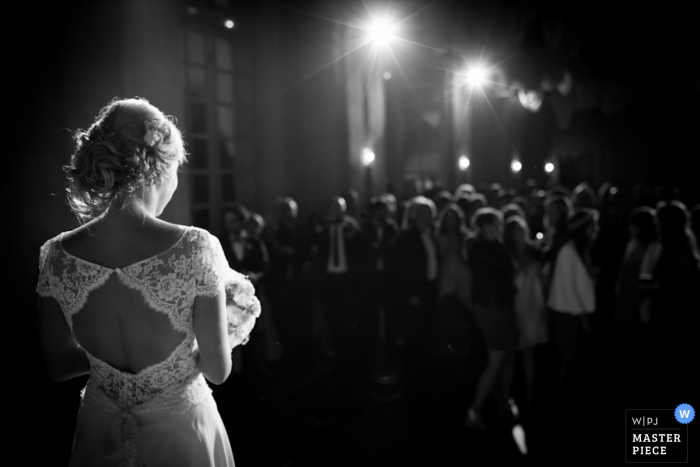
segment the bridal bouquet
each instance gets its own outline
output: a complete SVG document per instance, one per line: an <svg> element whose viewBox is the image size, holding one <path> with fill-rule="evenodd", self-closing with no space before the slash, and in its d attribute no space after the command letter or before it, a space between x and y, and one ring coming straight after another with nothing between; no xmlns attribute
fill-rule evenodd
<svg viewBox="0 0 700 467"><path fill-rule="evenodd" d="M230 348L232 349L239 345L246 345L257 318L260 316L261 310L260 302L256 296L254 287L247 277L235 271L231 270L225 282L227 319L228 323L228 336Z"/></svg>

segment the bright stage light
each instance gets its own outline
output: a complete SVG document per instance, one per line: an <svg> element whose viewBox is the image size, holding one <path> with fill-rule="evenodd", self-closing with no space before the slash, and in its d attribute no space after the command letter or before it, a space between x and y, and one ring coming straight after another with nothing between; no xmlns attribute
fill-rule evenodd
<svg viewBox="0 0 700 467"><path fill-rule="evenodd" d="M476 66L469 69L466 74L466 83L473 86L481 86L486 80L488 76L488 73L486 69L480 66Z"/></svg>
<svg viewBox="0 0 700 467"><path fill-rule="evenodd" d="M362 161L365 166L369 166L375 159L375 155L372 151L372 150L368 148L364 148L362 156Z"/></svg>
<svg viewBox="0 0 700 467"><path fill-rule="evenodd" d="M372 19L373 20L367 29L370 39L377 44L386 44L394 37L395 25L386 17Z"/></svg>
<svg viewBox="0 0 700 467"><path fill-rule="evenodd" d="M522 165L520 161L517 160L513 160L511 164L511 170L514 172L518 172L522 169Z"/></svg>
<svg viewBox="0 0 700 467"><path fill-rule="evenodd" d="M545 164L545 171L549 173L553 172L555 167L553 163L550 162Z"/></svg>
<svg viewBox="0 0 700 467"><path fill-rule="evenodd" d="M469 167L470 163L469 158L465 155L463 155L459 157L458 164L460 171L464 171Z"/></svg>
<svg viewBox="0 0 700 467"><path fill-rule="evenodd" d="M231 29L234 27L234 23L232 20L228 19L226 21L225 19L224 25L226 28Z"/></svg>

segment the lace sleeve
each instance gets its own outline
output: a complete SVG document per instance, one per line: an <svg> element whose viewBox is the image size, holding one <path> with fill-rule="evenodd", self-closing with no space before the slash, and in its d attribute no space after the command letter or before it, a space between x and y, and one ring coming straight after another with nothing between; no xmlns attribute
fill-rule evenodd
<svg viewBox="0 0 700 467"><path fill-rule="evenodd" d="M44 297L54 297L51 278L52 274L51 273L50 260L51 256L50 254L53 250L53 241L50 240L43 244L40 250L39 265L39 278L36 290L39 296Z"/></svg>
<svg viewBox="0 0 700 467"><path fill-rule="evenodd" d="M205 231L199 231L198 239L194 243L195 253L194 269L195 281L195 290L197 296L214 296L218 293L219 286L228 274L229 267L221 245L218 239L214 236Z"/></svg>

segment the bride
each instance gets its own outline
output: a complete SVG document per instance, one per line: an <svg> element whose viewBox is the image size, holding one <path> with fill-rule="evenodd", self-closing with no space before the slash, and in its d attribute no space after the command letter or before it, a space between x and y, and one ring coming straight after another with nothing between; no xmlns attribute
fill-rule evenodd
<svg viewBox="0 0 700 467"><path fill-rule="evenodd" d="M252 285L243 276L229 269L218 239L204 230L169 223L158 219L178 186L177 169L187 160L181 135L173 121L144 99L116 99L104 107L89 130L76 132L77 148L68 167L68 203L84 225L45 242L40 251L39 301L40 331L44 358L52 381L62 381L89 373L78 415L70 465L187 466L234 466L234 461L227 433L205 378L217 386L227 380L231 370L231 348L246 341L260 310Z"/></svg>

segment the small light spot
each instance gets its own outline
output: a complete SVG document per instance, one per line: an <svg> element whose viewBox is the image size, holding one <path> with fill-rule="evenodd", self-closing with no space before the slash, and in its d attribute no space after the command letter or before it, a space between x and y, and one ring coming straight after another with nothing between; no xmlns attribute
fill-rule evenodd
<svg viewBox="0 0 700 467"><path fill-rule="evenodd" d="M227 19L226 21L225 19L224 25L226 28L231 29L234 27L234 23L233 20Z"/></svg>
<svg viewBox="0 0 700 467"><path fill-rule="evenodd" d="M391 79L392 76L390 72L387 71L383 73L383 77L386 81L387 80Z"/></svg>

